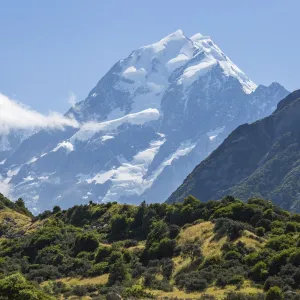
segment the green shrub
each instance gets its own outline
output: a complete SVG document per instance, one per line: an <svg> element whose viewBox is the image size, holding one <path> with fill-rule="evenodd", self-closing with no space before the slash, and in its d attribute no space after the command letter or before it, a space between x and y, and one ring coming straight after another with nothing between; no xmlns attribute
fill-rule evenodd
<svg viewBox="0 0 300 300"><path fill-rule="evenodd" d="M283 294L280 288L276 286L270 288L266 295L266 300L282 300L283 298Z"/></svg>
<svg viewBox="0 0 300 300"><path fill-rule="evenodd" d="M12 299L17 300L53 300L55 299L51 297L39 290L32 284L26 281L26 280L22 275L18 274L14 274L4 278L0 280L0 295L2 300L8 300Z"/></svg>
<svg viewBox="0 0 300 300"><path fill-rule="evenodd" d="M155 297L150 293L146 292L141 285L134 285L131 287L126 289L124 293L124 297L127 299L150 299Z"/></svg>
<svg viewBox="0 0 300 300"><path fill-rule="evenodd" d="M257 229L256 227L256 232L258 236L263 237L265 234L265 228L263 227L258 227Z"/></svg>
<svg viewBox="0 0 300 300"><path fill-rule="evenodd" d="M285 233L293 233L298 231L299 226L297 222L287 222L285 230Z"/></svg>
<svg viewBox="0 0 300 300"><path fill-rule="evenodd" d="M279 235L281 236L274 237L267 241L266 246L268 248L270 248L276 251L279 251L290 248L294 243L294 241L290 236L286 235Z"/></svg>
<svg viewBox="0 0 300 300"><path fill-rule="evenodd" d="M97 237L95 234L91 233L85 233L85 234L77 236L76 240L75 241L74 249L75 253L78 253L83 251L87 252L91 252L95 251L98 247L99 246L99 242Z"/></svg>
<svg viewBox="0 0 300 300"><path fill-rule="evenodd" d="M235 275L233 276L228 279L228 284L231 285L238 285L243 283L245 279L244 278L243 276L239 275Z"/></svg>
<svg viewBox="0 0 300 300"><path fill-rule="evenodd" d="M264 294L259 293L257 294L251 294L239 293L231 291L225 296L224 300L265 300L265 298Z"/></svg>
<svg viewBox="0 0 300 300"><path fill-rule="evenodd" d="M282 287L284 286L284 282L283 282L282 278L281 278L278 276L271 276L269 277L268 277L264 284L264 291L268 291L271 287L277 286L278 287Z"/></svg>
<svg viewBox="0 0 300 300"><path fill-rule="evenodd" d="M292 252L288 260L288 262L294 265L295 266L299 267L300 265L300 250L295 250L297 251Z"/></svg>
<svg viewBox="0 0 300 300"><path fill-rule="evenodd" d="M124 263L122 259L118 259L115 263L110 266L108 284L111 285L112 285L118 282L121 283L126 279L128 278L129 274L127 267Z"/></svg>
<svg viewBox="0 0 300 300"><path fill-rule="evenodd" d="M102 262L98 263L92 266L92 268L88 271L88 275L91 276L98 276L108 272L109 268L109 266L108 262Z"/></svg>
<svg viewBox="0 0 300 300"><path fill-rule="evenodd" d="M252 268L250 272L251 276L254 281L263 281L266 277L268 273L267 269L267 265L263 261L259 261L261 262L256 263L254 267Z"/></svg>
<svg viewBox="0 0 300 300"><path fill-rule="evenodd" d="M241 254L236 251L231 251L227 252L224 256L224 259L227 260L239 260L241 258Z"/></svg>
<svg viewBox="0 0 300 300"><path fill-rule="evenodd" d="M96 255L95 256L95 260L97 263L102 261L108 258L110 255L112 251L111 247L109 246L100 246L97 251Z"/></svg>

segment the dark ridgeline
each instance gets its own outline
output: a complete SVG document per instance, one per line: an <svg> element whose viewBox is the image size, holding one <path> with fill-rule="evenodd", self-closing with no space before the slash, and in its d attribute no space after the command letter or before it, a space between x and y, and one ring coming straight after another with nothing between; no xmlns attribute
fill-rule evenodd
<svg viewBox="0 0 300 300"><path fill-rule="evenodd" d="M240 126L229 135L225 140L209 157L199 164L167 201L169 203L181 201L190 194L204 201L212 199L218 199L226 195L233 195L243 200L256 196L271 200L276 204L286 209L300 211L300 191L300 90L297 90L281 101L272 115L251 124L245 124Z"/></svg>

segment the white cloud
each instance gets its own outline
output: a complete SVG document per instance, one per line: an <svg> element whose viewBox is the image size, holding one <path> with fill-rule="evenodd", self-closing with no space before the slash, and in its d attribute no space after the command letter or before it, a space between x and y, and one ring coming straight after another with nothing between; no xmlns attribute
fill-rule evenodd
<svg viewBox="0 0 300 300"><path fill-rule="evenodd" d="M1 175L0 176L0 194L1 192L4 196L8 197L10 196L11 186L11 185L4 180L3 179Z"/></svg>
<svg viewBox="0 0 300 300"><path fill-rule="evenodd" d="M55 128L62 129L67 126L76 127L80 127L76 120L65 117L59 113L53 112L47 115L44 115L27 107L24 105L14 100L10 99L6 96L0 93L0 134L6 134L13 130L22 129L20 130L33 129L39 129L46 128L53 129Z"/></svg>
<svg viewBox="0 0 300 300"><path fill-rule="evenodd" d="M74 107L77 101L77 98L74 92L70 91L69 93L68 102L70 106L71 104L71 107Z"/></svg>

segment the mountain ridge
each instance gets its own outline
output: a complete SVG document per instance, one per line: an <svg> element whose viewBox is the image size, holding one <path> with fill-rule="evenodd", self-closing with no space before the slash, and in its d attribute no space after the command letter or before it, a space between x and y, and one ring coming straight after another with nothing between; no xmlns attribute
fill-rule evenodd
<svg viewBox="0 0 300 300"><path fill-rule="evenodd" d="M177 200L181 201L189 194L193 194L203 200L217 199L228 193L244 199L254 196L267 198L287 209L299 211L299 201L298 197L299 189L297 182L299 174L298 165L299 153L299 137L296 130L299 125L297 117L300 110L300 91L296 90L278 103L277 107L273 114L251 124L245 124L240 126L230 134L218 148L205 160L199 164L167 201L172 202Z"/></svg>

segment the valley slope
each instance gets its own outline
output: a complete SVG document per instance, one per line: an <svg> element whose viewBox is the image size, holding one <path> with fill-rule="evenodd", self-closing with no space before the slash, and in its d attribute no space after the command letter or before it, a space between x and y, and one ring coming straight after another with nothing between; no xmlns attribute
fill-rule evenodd
<svg viewBox="0 0 300 300"><path fill-rule="evenodd" d="M300 135L299 131L300 125L300 90L292 93L280 102L272 115L254 123L242 125L232 132L229 136L210 156L197 166L180 187L173 193L167 202L183 201L184 197L191 194L204 201L221 198L222 196L231 194L244 200L254 196L268 199L288 210L300 211L300 186L299 182L300 174Z"/></svg>

